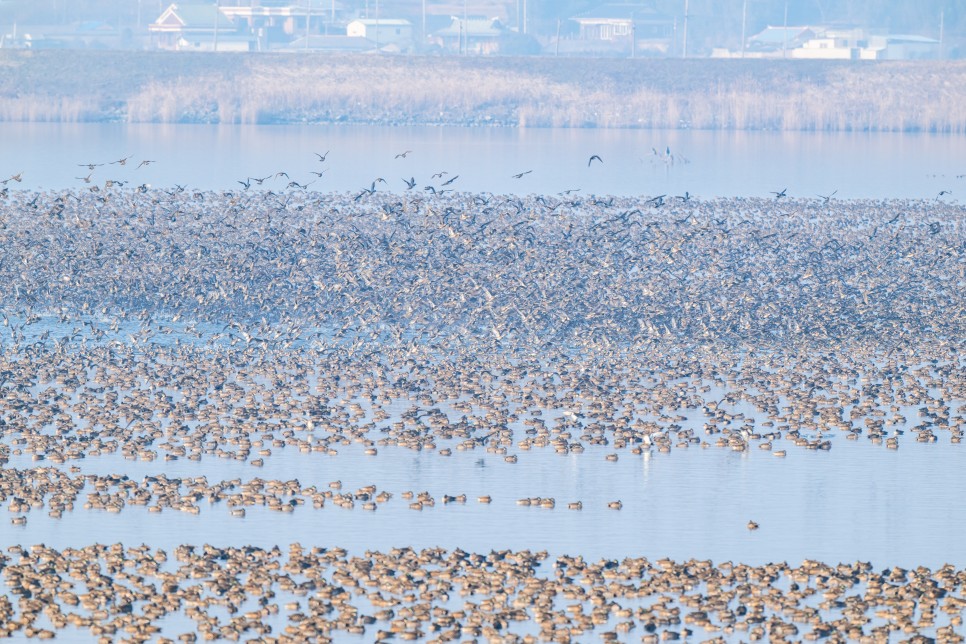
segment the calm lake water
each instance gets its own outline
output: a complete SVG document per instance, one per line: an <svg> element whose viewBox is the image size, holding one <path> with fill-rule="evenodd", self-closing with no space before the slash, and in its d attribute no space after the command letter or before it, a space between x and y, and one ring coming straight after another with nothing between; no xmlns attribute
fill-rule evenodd
<svg viewBox="0 0 966 644"><path fill-rule="evenodd" d="M739 453L723 448L676 450L669 454L622 455L617 463L604 460L609 448L590 448L581 455L560 456L547 449L522 454L515 465L482 451L456 452L450 457L385 448L375 457L364 455L362 445L345 446L336 457L278 449L262 468L211 457L197 461L139 463L116 456L89 458L81 463L85 473L125 473L136 480L163 472L169 477L207 476L210 483L235 478L294 479L326 489L328 481L341 480L346 491L372 484L395 495L375 512L301 506L288 515L253 506L244 518L231 518L227 505L202 502L199 516L168 509L159 515L131 505L118 514L80 509L86 493L81 495L77 509L53 520L41 508L30 513L26 527L3 527L0 544L41 543L60 548L86 543L146 544L172 550L178 543L271 546L291 543L339 545L359 553L367 549L386 551L397 546L460 548L478 553L498 549L545 549L554 554L580 554L590 559L636 556L707 559L758 564L781 561L797 564L807 558L832 563L870 560L877 566L966 566L965 518L960 508L966 486L966 459L960 445L915 443L911 438L897 451L839 438L830 452L809 451L790 445L783 460L762 449ZM437 499L436 506L414 512L399 493L428 491ZM556 509L518 506L516 499L536 496L556 498ZM443 494L467 494L467 504L441 504ZM582 511L568 511L565 503L580 500ZM29 458L13 459L10 465L31 467ZM481 494L493 495L489 506L475 502ZM624 502L619 512L606 507L615 498ZM750 518L761 524L753 533L745 527Z"/></svg>
<svg viewBox="0 0 966 644"><path fill-rule="evenodd" d="M318 191L357 191L381 177L380 190L404 191L403 179L415 178L418 188L459 176L449 187L474 192L553 194L578 188L582 194L648 195L689 193L700 197L763 196L786 189L791 197L811 197L836 192L840 198L932 198L945 189L956 199L966 183L966 149L961 138L941 135L907 134L676 131L344 126L245 126L1 123L0 128L0 177L23 171L23 182L12 187L56 189L81 188L113 178L163 188L179 184L201 189L241 189L239 182L284 172L290 176L268 179L261 188L284 189L291 179ZM98 164L86 185L87 163ZM124 166L108 163L131 156ZM603 162L587 163L595 153ZM324 164L315 156L329 152ZM431 175L442 172L449 173L435 181ZM154 162L137 169L144 159ZM533 171L516 180L512 175Z"/></svg>
<svg viewBox="0 0 966 644"><path fill-rule="evenodd" d="M635 556L732 560L753 564L775 561L872 561L878 566L966 566L966 516L961 507L966 486L966 454L943 434L938 444L919 444L908 438L898 451L833 436L831 452L789 448L785 460L756 449L742 454L719 448L677 450L605 461L606 448L590 448L582 455L559 456L546 449L524 454L515 465L480 450L443 457L396 448L368 457L359 445L347 446L336 457L279 449L261 469L232 461L131 462L114 455L83 460L84 473L208 477L210 482L234 478L298 478L304 486L341 479L348 491L373 483L397 496L376 512L303 507L288 515L253 507L245 518L232 518L226 507L204 505L199 515L131 507L116 515L79 508L53 520L41 509L30 512L27 526L13 528L5 518L0 545L43 542L54 547L119 541L168 548L181 543L269 546L291 542L340 545L356 552L398 546L459 548L483 552L498 548L532 548L593 558ZM310 182L314 191L356 191L382 176L394 192L405 189L402 178L414 177L421 188L439 171L461 191L540 193L577 189L586 194L692 194L702 197L764 195L787 188L789 196L808 196L932 198L945 189L954 200L966 186L966 148L960 138L927 135L752 133L289 126L52 125L0 123L0 177L23 172L23 182L7 186L22 189L84 188L88 169L78 164L95 163L91 185L112 179L167 188L180 184L199 189L241 189L238 181L285 172L289 177L267 179L262 188L284 189L289 181ZM407 490L468 496L468 502L412 511L398 494ZM516 498L555 497L555 510L519 507ZM24 468L37 465L26 456L12 458L10 466ZM567 501L582 500L583 511L567 511ZM621 498L625 507L609 511L606 502ZM491 506L475 503L481 494L493 495ZM751 533L745 526L750 518L762 527ZM125 165L107 163L129 157Z"/></svg>

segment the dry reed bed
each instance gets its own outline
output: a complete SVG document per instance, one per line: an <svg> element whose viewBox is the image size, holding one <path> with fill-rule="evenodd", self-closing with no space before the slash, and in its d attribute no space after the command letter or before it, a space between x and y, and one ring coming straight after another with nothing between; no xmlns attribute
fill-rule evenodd
<svg viewBox="0 0 966 644"><path fill-rule="evenodd" d="M528 127L574 127L904 131L966 132L966 64L951 62L875 62L561 59L549 58L503 58L481 59L355 56L315 54L178 54L154 52L9 52L0 53L4 74L0 82L0 121L87 121L252 123L319 122L470 124L488 123Z"/></svg>

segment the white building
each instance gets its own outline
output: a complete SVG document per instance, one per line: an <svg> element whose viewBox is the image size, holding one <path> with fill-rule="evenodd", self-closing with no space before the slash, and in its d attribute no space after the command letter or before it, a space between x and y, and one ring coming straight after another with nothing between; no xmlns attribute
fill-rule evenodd
<svg viewBox="0 0 966 644"><path fill-rule="evenodd" d="M411 46L413 42L413 26L408 20L400 19L358 19L347 23L346 32L347 37L361 37L372 41L378 49L388 45L393 45L401 49L405 49Z"/></svg>
<svg viewBox="0 0 966 644"><path fill-rule="evenodd" d="M790 27L778 27L770 26L761 32L748 38L745 51L714 50L712 57L727 57L768 58L783 57L799 59L851 60L890 60L935 59L939 57L939 40L916 35L896 35L859 27L800 26Z"/></svg>
<svg viewBox="0 0 966 644"><path fill-rule="evenodd" d="M869 38L867 47L863 48L860 53L861 59L882 60L938 59L939 55L940 42L936 39L915 35L897 35L873 36Z"/></svg>
<svg viewBox="0 0 966 644"><path fill-rule="evenodd" d="M233 20L222 12L217 5L206 5L187 3L172 3L148 28L158 48L182 51L224 51L243 52L252 51L255 47L255 40L251 34L239 30Z"/></svg>

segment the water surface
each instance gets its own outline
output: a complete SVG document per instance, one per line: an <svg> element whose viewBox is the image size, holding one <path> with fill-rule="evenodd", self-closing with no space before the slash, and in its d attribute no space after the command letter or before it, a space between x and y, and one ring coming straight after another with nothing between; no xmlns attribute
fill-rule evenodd
<svg viewBox="0 0 966 644"><path fill-rule="evenodd" d="M514 194L684 195L686 193L702 197L765 196L787 189L788 196L811 197L834 193L841 198L935 198L941 190L953 191L945 198L955 198L966 182L966 149L959 136L887 133L709 132L691 131L431 127L431 126L218 126L218 125L0 123L0 177L23 171L23 184L8 184L10 187L61 189L102 184L107 178L171 188L177 184L199 189L240 190L249 179L273 178L260 186L265 189L285 189L292 180L313 190L344 192L369 187L379 177L378 189L402 192L406 187L403 179L416 179L417 190L431 184L438 188ZM92 171L82 164L105 164ZM604 161L587 164L593 154ZM130 157L125 165L109 163ZM441 183L459 177L446 188ZM327 155L323 164L316 154ZM154 162L137 168L145 160Z"/></svg>

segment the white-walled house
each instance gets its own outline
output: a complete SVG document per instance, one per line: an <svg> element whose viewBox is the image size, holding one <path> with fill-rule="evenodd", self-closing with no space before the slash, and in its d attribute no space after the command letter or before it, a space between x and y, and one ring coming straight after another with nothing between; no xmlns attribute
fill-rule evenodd
<svg viewBox="0 0 966 644"><path fill-rule="evenodd" d="M769 26L763 31L748 38L745 51L714 50L713 57L735 57L766 58L783 57L799 59L852 60L890 60L935 59L939 57L939 40L917 35L887 34L881 31L852 26L843 27L823 26L811 26L779 27Z"/></svg>
<svg viewBox="0 0 966 644"><path fill-rule="evenodd" d="M939 56L940 42L936 39L915 35L892 34L884 36L873 36L869 38L867 46L861 50L861 58L872 60L898 60L937 59Z"/></svg>
<svg viewBox="0 0 966 644"><path fill-rule="evenodd" d="M216 5L210 5L178 2L170 4L155 22L151 23L148 27L157 48L182 51L222 51L245 52L254 50L256 45L253 35L243 30L239 30L238 25Z"/></svg>
<svg viewBox="0 0 966 644"><path fill-rule="evenodd" d="M373 42L379 48L389 45L394 45L404 50L413 44L413 25L406 19L358 19L347 23L346 33L347 37L361 37Z"/></svg>

